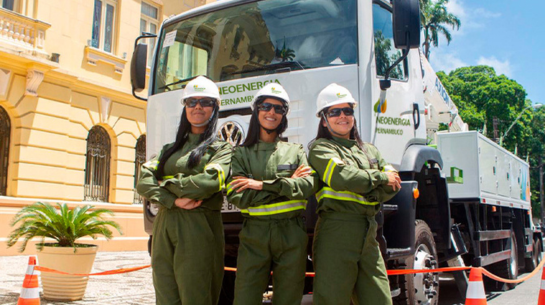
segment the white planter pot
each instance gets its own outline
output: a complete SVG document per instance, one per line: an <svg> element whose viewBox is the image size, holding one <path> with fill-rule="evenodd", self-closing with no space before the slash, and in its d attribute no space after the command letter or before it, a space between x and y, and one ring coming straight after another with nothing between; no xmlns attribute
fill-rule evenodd
<svg viewBox="0 0 545 305"><path fill-rule="evenodd" d="M44 246L42 251L37 252L39 265L45 267L69 273L88 274L91 272L98 246L79 248L74 253L74 248L70 247L58 247ZM81 300L84 296L88 280L88 277L64 275L46 272L41 272L41 277L43 289L43 295L45 299L53 300L70 301Z"/></svg>

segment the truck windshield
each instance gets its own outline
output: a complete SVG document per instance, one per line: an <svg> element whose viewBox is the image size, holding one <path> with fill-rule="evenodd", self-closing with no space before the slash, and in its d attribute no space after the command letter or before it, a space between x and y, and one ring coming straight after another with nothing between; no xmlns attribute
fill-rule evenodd
<svg viewBox="0 0 545 305"><path fill-rule="evenodd" d="M220 10L189 18L167 26L162 31L155 77L153 92L158 93L181 89L188 79L198 75L206 75L216 82L275 73L357 63L357 43L356 0L269 0L250 3Z"/></svg>

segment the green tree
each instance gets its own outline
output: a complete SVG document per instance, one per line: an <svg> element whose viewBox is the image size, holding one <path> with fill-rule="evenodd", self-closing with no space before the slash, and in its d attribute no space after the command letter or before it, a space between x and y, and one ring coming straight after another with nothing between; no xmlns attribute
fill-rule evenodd
<svg viewBox="0 0 545 305"><path fill-rule="evenodd" d="M423 44L425 57L429 60L431 45L438 47L439 43L439 34L443 35L449 45L452 38L452 36L446 26L451 26L453 30L458 30L461 24L459 18L453 14L448 12L446 5L449 0L439 0L435 1L427 0L420 0L421 22L422 28L424 35L424 40Z"/></svg>

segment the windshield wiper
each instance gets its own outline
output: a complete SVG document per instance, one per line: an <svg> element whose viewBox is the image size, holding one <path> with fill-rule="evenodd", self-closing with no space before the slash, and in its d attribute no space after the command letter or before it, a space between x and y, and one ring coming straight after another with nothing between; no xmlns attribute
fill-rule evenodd
<svg viewBox="0 0 545 305"><path fill-rule="evenodd" d="M158 88L161 89L168 89L170 92L171 88L168 88L169 86L176 85L181 83L190 81L197 77L198 76L194 76L189 78L188 78L176 81L177 82L170 83L165 85L161 87ZM182 89L186 87L183 84Z"/></svg>
<svg viewBox="0 0 545 305"><path fill-rule="evenodd" d="M267 65L263 65L263 66L252 69L242 70L229 73L229 75L233 75L261 71L267 71L284 72L288 72L292 71L292 68L296 68L296 70L303 70L305 69L301 63L297 61L288 61L284 62L274 63Z"/></svg>

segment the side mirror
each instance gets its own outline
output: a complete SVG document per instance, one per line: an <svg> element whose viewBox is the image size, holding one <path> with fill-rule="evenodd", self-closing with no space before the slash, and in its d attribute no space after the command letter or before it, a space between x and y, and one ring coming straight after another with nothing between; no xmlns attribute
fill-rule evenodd
<svg viewBox="0 0 545 305"><path fill-rule="evenodd" d="M421 29L419 0L393 0L393 28L394 44L397 49L405 49L418 48L420 45L420 33Z"/></svg>
<svg viewBox="0 0 545 305"><path fill-rule="evenodd" d="M133 91L140 92L145 88L146 78L147 51L147 44L137 44L134 50L131 61L131 83Z"/></svg>

